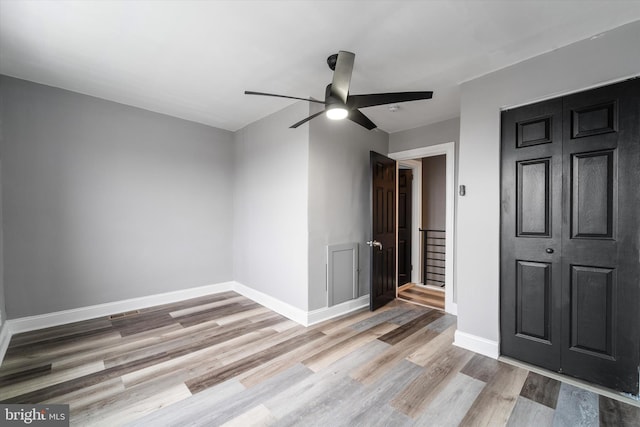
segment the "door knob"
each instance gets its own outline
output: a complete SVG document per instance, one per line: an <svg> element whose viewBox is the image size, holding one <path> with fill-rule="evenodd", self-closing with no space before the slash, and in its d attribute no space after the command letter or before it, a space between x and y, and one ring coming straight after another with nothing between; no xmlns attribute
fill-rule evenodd
<svg viewBox="0 0 640 427"><path fill-rule="evenodd" d="M546 253L550 254L554 253L554 249L550 248L546 248L545 251Z"/></svg>
<svg viewBox="0 0 640 427"><path fill-rule="evenodd" d="M382 243L375 240L371 240L373 241L368 241L365 243L371 247L377 247L380 249L378 250L383 250L383 246Z"/></svg>

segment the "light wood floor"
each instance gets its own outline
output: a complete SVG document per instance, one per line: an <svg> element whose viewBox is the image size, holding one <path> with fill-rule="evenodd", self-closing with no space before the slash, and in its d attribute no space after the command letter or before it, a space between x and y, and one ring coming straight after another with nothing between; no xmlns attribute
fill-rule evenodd
<svg viewBox="0 0 640 427"><path fill-rule="evenodd" d="M444 310L445 306L445 295L444 290L438 290L415 285L414 283L408 283L398 288L398 297L404 300L409 301L439 309Z"/></svg>
<svg viewBox="0 0 640 427"><path fill-rule="evenodd" d="M452 346L456 318L441 311L396 301L373 313L364 310L306 329L232 292L142 310L139 314L117 319L102 318L14 336L0 371L0 399L5 403L70 403L72 425L209 426L275 425L280 426L457 426L638 426L639 408Z"/></svg>

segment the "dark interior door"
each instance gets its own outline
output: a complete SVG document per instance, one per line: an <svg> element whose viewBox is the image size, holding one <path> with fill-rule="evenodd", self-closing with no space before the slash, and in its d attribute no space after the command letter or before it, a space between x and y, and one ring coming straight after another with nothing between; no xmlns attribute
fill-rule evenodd
<svg viewBox="0 0 640 427"><path fill-rule="evenodd" d="M563 168L564 173L563 272L563 371L571 375L618 390L639 394L638 380L640 333L640 154L640 80L636 79L570 96L564 98L564 141Z"/></svg>
<svg viewBox="0 0 640 427"><path fill-rule="evenodd" d="M638 394L638 366L640 362L640 148L640 80L629 81L505 112L502 117L501 300L501 352L506 355L624 392Z"/></svg>
<svg viewBox="0 0 640 427"><path fill-rule="evenodd" d="M412 265L411 260L412 254L411 250L412 224L412 183L413 177L412 170L408 169L400 169L398 176L398 280L397 285L401 286L411 281Z"/></svg>
<svg viewBox="0 0 640 427"><path fill-rule="evenodd" d="M562 100L555 100L504 112L502 116L502 161L501 255L501 349L503 354L555 371L560 371L561 337L560 305L561 301L561 236L562 220L560 207L562 198Z"/></svg>
<svg viewBox="0 0 640 427"><path fill-rule="evenodd" d="M370 154L372 197L372 240L368 243L371 247L371 271L370 294L370 307L372 311L395 299L396 293L396 248L395 244L396 238L395 232L396 212L395 196L396 188L396 161L373 151Z"/></svg>

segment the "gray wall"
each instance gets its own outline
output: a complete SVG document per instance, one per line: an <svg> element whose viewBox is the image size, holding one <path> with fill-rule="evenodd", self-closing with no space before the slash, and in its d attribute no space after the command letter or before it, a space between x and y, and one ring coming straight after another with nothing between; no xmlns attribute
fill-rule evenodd
<svg viewBox="0 0 640 427"><path fill-rule="evenodd" d="M458 187L459 163L460 117L408 130L390 134L389 139L389 153L404 151L436 145L451 142L455 142L455 157L454 161L456 173L454 177L454 183L456 190ZM444 203L442 208L442 212L434 212L430 213L423 211L423 227L442 226L443 230L445 225L444 218L446 211ZM428 216L439 215L441 213L442 217L435 220L436 225L433 224L429 225ZM445 169L441 172L444 174L446 170L445 160L443 155L440 166ZM429 161L425 159L423 162L423 179L427 178L424 161ZM446 178L443 174L441 177L443 181L441 189L445 189ZM445 203L446 199L444 193L438 198ZM458 197L454 202L454 210L457 212ZM423 186L423 196L430 197L426 192L425 186ZM423 206L429 201L423 200ZM439 175L432 177L438 180ZM427 206L432 206L431 202Z"/></svg>
<svg viewBox="0 0 640 427"><path fill-rule="evenodd" d="M422 160L422 228L433 230L445 230L446 224L446 156L441 155L424 158Z"/></svg>
<svg viewBox="0 0 640 427"><path fill-rule="evenodd" d="M309 147L309 124L304 125L296 129L289 129L290 125L309 115L308 103L298 102L276 113L251 124L235 133L234 140L235 173L234 194L234 278L240 283L303 310L307 310L307 266L308 238L307 215Z"/></svg>
<svg viewBox="0 0 640 427"><path fill-rule="evenodd" d="M390 134L389 137L389 153L397 152L450 142L458 142L460 133L460 117L444 121L431 124L416 128Z"/></svg>
<svg viewBox="0 0 640 427"><path fill-rule="evenodd" d="M332 121L322 116L310 121L309 159L309 311L327 306L326 279L327 245L350 243L359 243L359 295L364 295L369 293L370 259L369 247L363 243L371 238L370 201L370 150L384 154L388 153L388 134L382 131L369 131L349 121Z"/></svg>
<svg viewBox="0 0 640 427"><path fill-rule="evenodd" d="M2 206L2 162L0 158L0 328L3 324L6 319L6 306L5 301L4 278L4 268L3 245L3 233ZM0 144L2 140L2 118L0 114ZM0 106L2 103L2 94L0 91Z"/></svg>
<svg viewBox="0 0 640 427"><path fill-rule="evenodd" d="M67 91L3 76L0 80L2 132L2 208L4 224L5 295L8 317L13 318L51 312L232 280L232 134L226 131Z"/></svg>
<svg viewBox="0 0 640 427"><path fill-rule="evenodd" d="M578 91L608 82L640 74L640 56L637 51L640 38L640 20L612 30L597 38L584 40L462 84L461 91L460 165L459 182L467 186L467 196L459 198L457 243L458 327L459 331L497 342L499 338L499 286L500 188L500 108L515 106Z"/></svg>

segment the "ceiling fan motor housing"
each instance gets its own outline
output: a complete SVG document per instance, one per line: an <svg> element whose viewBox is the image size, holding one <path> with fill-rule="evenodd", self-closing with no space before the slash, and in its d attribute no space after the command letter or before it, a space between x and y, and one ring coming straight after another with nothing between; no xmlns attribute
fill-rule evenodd
<svg viewBox="0 0 640 427"><path fill-rule="evenodd" d="M329 83L326 87L325 92L325 102L326 106L328 106L334 104L342 104L342 102L334 96L331 93L331 89L332 85Z"/></svg>
<svg viewBox="0 0 640 427"><path fill-rule="evenodd" d="M335 71L336 63L337 63L338 53L331 55L327 58L327 63L329 67L332 71Z"/></svg>

